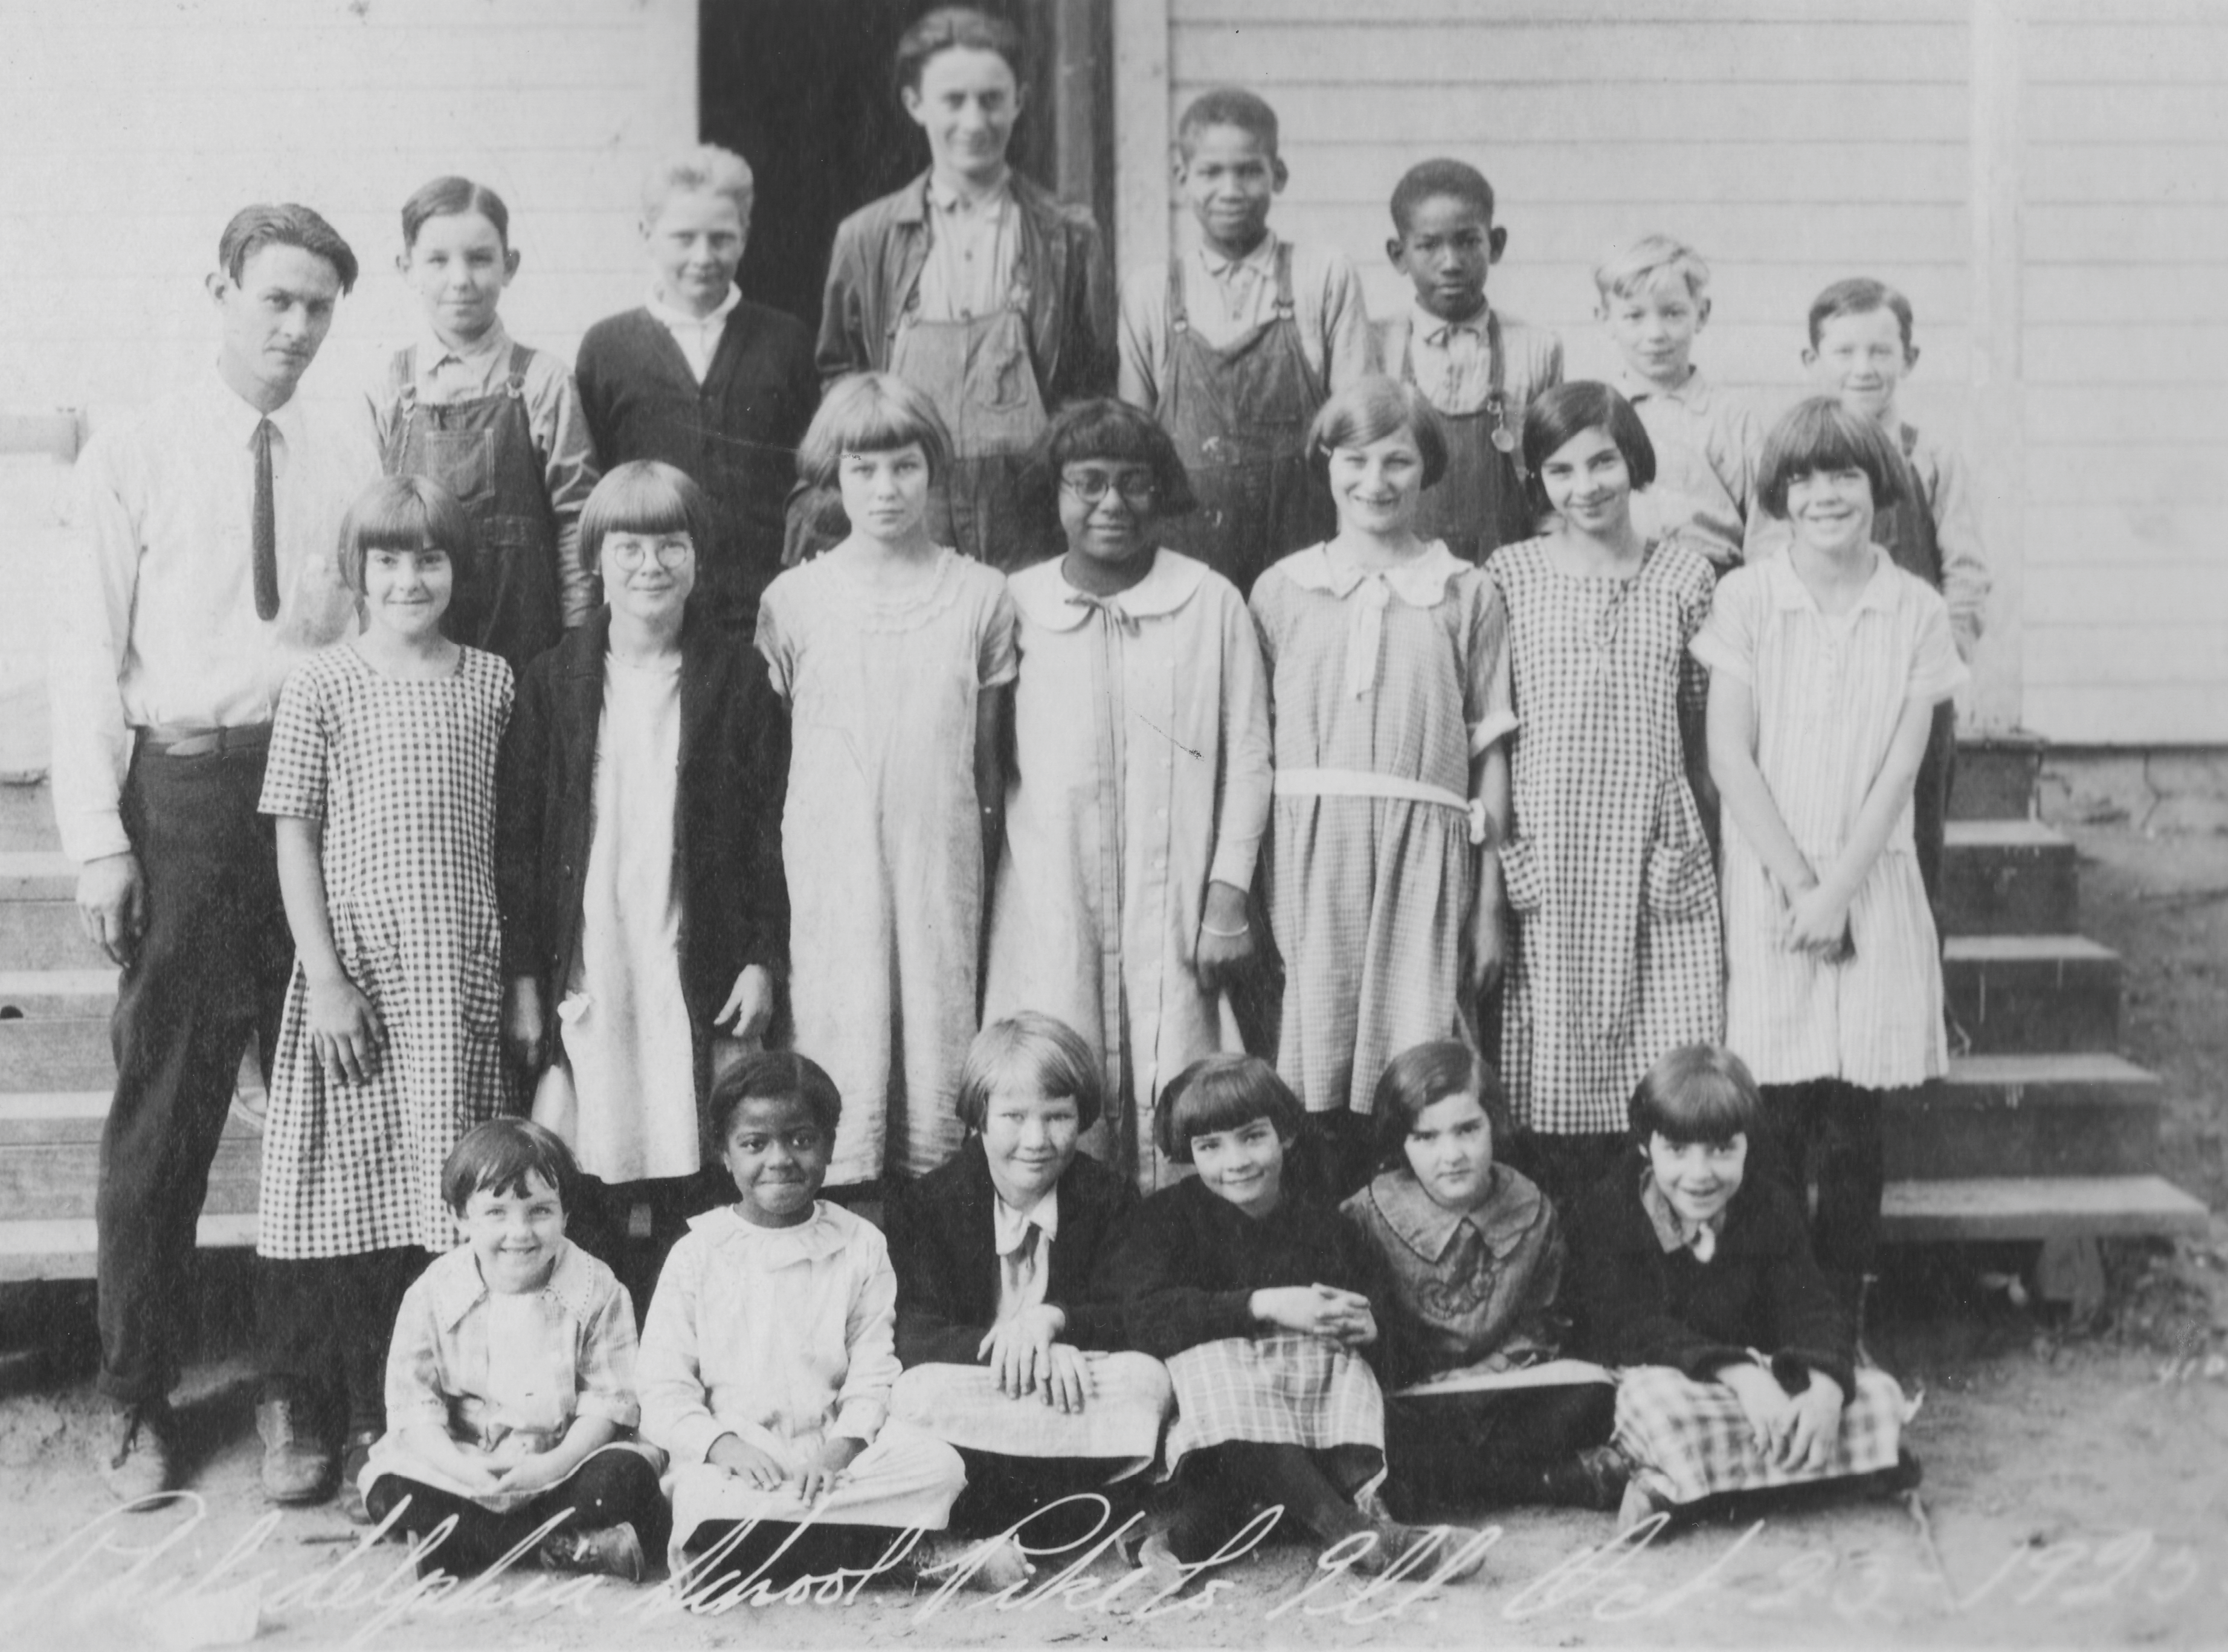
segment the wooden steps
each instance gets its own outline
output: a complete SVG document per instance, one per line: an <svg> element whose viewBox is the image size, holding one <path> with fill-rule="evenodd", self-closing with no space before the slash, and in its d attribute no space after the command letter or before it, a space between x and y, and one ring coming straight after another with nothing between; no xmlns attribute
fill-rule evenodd
<svg viewBox="0 0 2228 1652"><path fill-rule="evenodd" d="M2156 1175L2034 1177L2004 1175L1962 1179L1890 1182L1883 1201L1883 1237L1892 1244L2116 1238L2178 1234L2202 1235L2209 1230L2210 1213L2203 1203Z"/></svg>
<svg viewBox="0 0 2228 1652"><path fill-rule="evenodd" d="M2161 1080L2119 1056L2122 964L2116 953L2078 934L2078 855L2071 841L2033 818L2043 743L2017 735L1961 742L1947 833L1941 902L1945 998L1954 1040L1950 1074L1892 1105L1884 1126L1889 1182L1883 1202L1883 1236L1892 1242L2067 1240L2205 1231L2207 1208L2160 1175Z"/></svg>
<svg viewBox="0 0 2228 1652"><path fill-rule="evenodd" d="M95 1090L0 1092L0 1281L92 1277L94 1256L93 1225L100 1134L112 1099L108 1087ZM259 1181L261 1134L253 1124L236 1111L227 1122L211 1169L201 1227L202 1246L250 1245L253 1243ZM12 1084L16 1069L0 1066Z"/></svg>
<svg viewBox="0 0 2228 1652"><path fill-rule="evenodd" d="M1944 988L1950 1021L1964 1048L1975 1053L2062 1053L2116 1048L2119 1041L2122 970L2120 957L2110 949L2078 935L1958 935L1946 940L1943 954Z"/></svg>
<svg viewBox="0 0 2228 1652"><path fill-rule="evenodd" d="M2071 933L2078 929L2078 856L2071 841L2037 821L2016 820L1954 820L1948 822L1943 879L1944 916L1952 933L1977 935Z"/></svg>

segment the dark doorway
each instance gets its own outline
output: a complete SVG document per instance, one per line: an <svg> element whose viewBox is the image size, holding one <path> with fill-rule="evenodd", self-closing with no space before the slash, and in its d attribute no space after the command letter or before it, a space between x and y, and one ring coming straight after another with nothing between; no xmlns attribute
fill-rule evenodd
<svg viewBox="0 0 2228 1652"><path fill-rule="evenodd" d="M700 91L702 138L736 150L748 160L758 180L752 233L739 280L747 296L817 324L829 250L842 218L916 176L926 166L926 144L899 105L890 71L896 41L913 19L932 8L926 0L700 0ZM1111 0L989 0L978 9L1009 17L1023 32L1028 65L1026 112L1015 136L1015 166L1075 202L1093 205L1105 225L1111 200Z"/></svg>

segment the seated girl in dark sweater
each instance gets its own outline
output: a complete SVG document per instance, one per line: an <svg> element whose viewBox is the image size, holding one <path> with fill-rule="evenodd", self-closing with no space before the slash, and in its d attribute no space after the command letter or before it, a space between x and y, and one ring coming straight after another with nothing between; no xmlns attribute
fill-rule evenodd
<svg viewBox="0 0 2228 1652"><path fill-rule="evenodd" d="M1263 1507L1277 1506L1325 1548L1361 1536L1376 1540L1346 1549L1357 1572L1380 1572L1408 1552L1430 1545L1434 1565L1453 1555L1463 1534L1414 1530L1393 1523L1373 1497L1384 1470L1384 1400L1364 1351L1377 1341L1374 1257L1335 1209L1286 1185L1287 1157L1305 1121L1298 1099L1264 1060L1220 1054L1194 1062L1164 1091L1155 1114L1158 1147L1169 1160L1195 1165L1198 1175L1149 1196L1123 1225L1107 1275L1121 1298L1130 1346L1167 1361L1179 1409L1165 1443L1166 1473L1178 1482L1179 1508L1169 1530L1145 1543L1147 1565L1193 1567L1210 1559Z"/></svg>
<svg viewBox="0 0 2228 1652"><path fill-rule="evenodd" d="M1578 1202L1571 1222L1572 1290L1577 1354L1620 1369L1614 1441L1633 1463L1619 1522L1625 1527L1714 1495L1896 1469L1905 1405L1896 1382L1874 1367L1857 1367L1853 1326L1811 1256L1804 1213L1777 1181L1747 1175L1749 1149L1761 1130L1763 1104L1742 1060L1719 1047L1693 1045L1671 1050L1644 1077L1629 1105L1641 1162L1612 1169Z"/></svg>
<svg viewBox="0 0 2228 1652"><path fill-rule="evenodd" d="M951 1516L957 1531L997 1534L1023 1520L1022 1545L1046 1551L1087 1535L1104 1512L1087 1499L1053 1516L1038 1509L1139 1475L1152 1463L1171 1399L1168 1374L1157 1360L1123 1349L1121 1313L1094 1281L1119 1219L1136 1201L1130 1182L1077 1149L1102 1111L1099 1065L1079 1034L1051 1015L1024 1012L987 1026L974 1040L962 1071L957 1110L970 1135L954 1159L893 1194L887 1226L898 1280L897 1354L906 1371L893 1390L892 1413L955 1446L967 1466L968 1485ZM1028 1575L1027 1560L1009 1545L972 1561L974 1579L1002 1586Z"/></svg>

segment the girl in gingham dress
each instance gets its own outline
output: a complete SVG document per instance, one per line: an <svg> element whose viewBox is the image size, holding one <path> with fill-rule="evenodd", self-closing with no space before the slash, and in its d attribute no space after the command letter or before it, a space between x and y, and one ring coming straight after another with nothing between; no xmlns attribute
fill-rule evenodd
<svg viewBox="0 0 2228 1652"><path fill-rule="evenodd" d="M512 705L512 675L501 658L447 641L440 621L456 583L469 573L475 541L461 505L436 483L403 477L377 482L354 505L343 528L343 567L368 616L362 635L312 655L286 682L275 720L260 809L275 818L279 878L298 955L272 1072L259 1220L259 1316L266 1361L266 1490L297 1502L321 1495L330 1457L306 1441L305 1393L338 1363L348 1399L349 1478L384 1426L383 1360L397 1304L415 1273L457 1239L439 1176L451 1147L505 1103L505 1076L496 1034L501 989L491 845L496 751Z"/></svg>
<svg viewBox="0 0 2228 1652"><path fill-rule="evenodd" d="M1918 1465L1898 1448L1907 1408L1896 1381L1877 1367L1858 1366L1854 1325L1810 1255L1801 1204L1790 1189L1757 1171L1752 1146L1764 1125L1763 1106L1749 1068L1722 1047L1694 1044L1669 1052L1644 1077L1629 1102L1630 1126L1640 1162L1624 1156L1576 1202L1570 1226L1571 1266L1565 1299L1574 1318L1576 1353L1618 1369L1614 1444L1630 1466L1619 1523L1623 1529L1718 1495L1850 1475L1879 1474L1895 1485L1915 1483Z"/></svg>
<svg viewBox="0 0 2228 1652"><path fill-rule="evenodd" d="M1633 524L1633 495L1654 481L1656 456L1645 428L1626 400L1604 384L1581 381L1548 390L1526 411L1524 464L1554 530L1496 552L1488 566L1508 607L1518 733L1511 742L1514 816L1501 855L1513 938L1503 1000L1501 1071L1526 1141L1517 1148L1534 1181L1559 1205L1592 1181L1623 1143L1625 1102L1637 1079L1666 1049L1722 1035L1722 961L1713 861L1686 770L1683 714L1699 727L1706 678L1687 649L1707 613L1713 578L1705 559L1681 543L1645 541Z"/></svg>
<svg viewBox="0 0 2228 1652"><path fill-rule="evenodd" d="M1513 728L1503 605L1489 576L1413 532L1420 494L1444 472L1447 448L1436 416L1413 387L1376 376L1360 381L1325 404L1310 432L1310 451L1326 465L1341 523L1337 537L1277 562L1258 580L1250 600L1271 676L1276 796L1264 874L1275 938L1286 972L1277 1063L1328 1146L1334 1193L1343 1196L1367 1175L1370 1108L1378 1077L1395 1052L1458 1033L1498 965L1500 887L1490 822L1505 816L1508 775L1503 740Z"/></svg>
<svg viewBox="0 0 2228 1652"><path fill-rule="evenodd" d="M1813 1238L1820 1264L1853 1312L1876 1252L1883 1181L1882 1111L1888 1092L1918 1085L1948 1069L1938 942L1914 850L1912 791L1936 707L1965 681L1942 596L1871 541L1875 510L1901 496L1905 469L1891 439L1875 422L1820 397L1793 408L1768 436L1758 497L1794 530L1789 551L1738 570L1720 584L1693 652L1709 669L1708 759L1724 802L1727 1041L1762 1083L1773 1165L1800 1191L1814 1148L1818 1160Z"/></svg>

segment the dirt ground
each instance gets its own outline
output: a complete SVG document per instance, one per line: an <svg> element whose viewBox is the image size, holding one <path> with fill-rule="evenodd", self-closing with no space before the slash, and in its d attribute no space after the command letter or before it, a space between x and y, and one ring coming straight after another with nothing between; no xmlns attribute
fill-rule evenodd
<svg viewBox="0 0 2228 1652"><path fill-rule="evenodd" d="M1036 1588L1009 1600L870 1585L848 1604L742 1604L719 1616L688 1613L664 1591L515 1572L476 1593L410 1600L410 1569L400 1548L362 1549L335 1511L267 1511L256 1491L252 1382L236 1350L195 1366L186 1388L191 1504L163 1514L107 1516L97 1483L80 1468L91 1412L81 1293L44 1291L35 1307L42 1334L68 1345L53 1368L0 1399L0 1643L14 1648L208 1645L660 1649L726 1644L1220 1647L1464 1646L1690 1647L2218 1645L2228 1642L2228 835L2146 835L2139 816L2100 804L2059 821L2081 843L2084 929L2128 957L2127 1053L2167 1076L2169 1172L2217 1212L2209 1242L2110 1247L2109 1307L2084 1325L2015 1296L2023 1252L1899 1253L1869 1335L1874 1354L1922 1399L1906 1437L1926 1467L1916 1497L1810 1495L1619 1546L1604 1516L1525 1510L1474 1522L1497 1535L1478 1580L1434 1590L1415 1578L1364 1597L1294 1546L1232 1563L1207 1588L1149 1609L1117 1557L1041 1562ZM241 1348L235 1285L209 1330L214 1347ZM23 1339L25 1304L0 1314L0 1345Z"/></svg>

